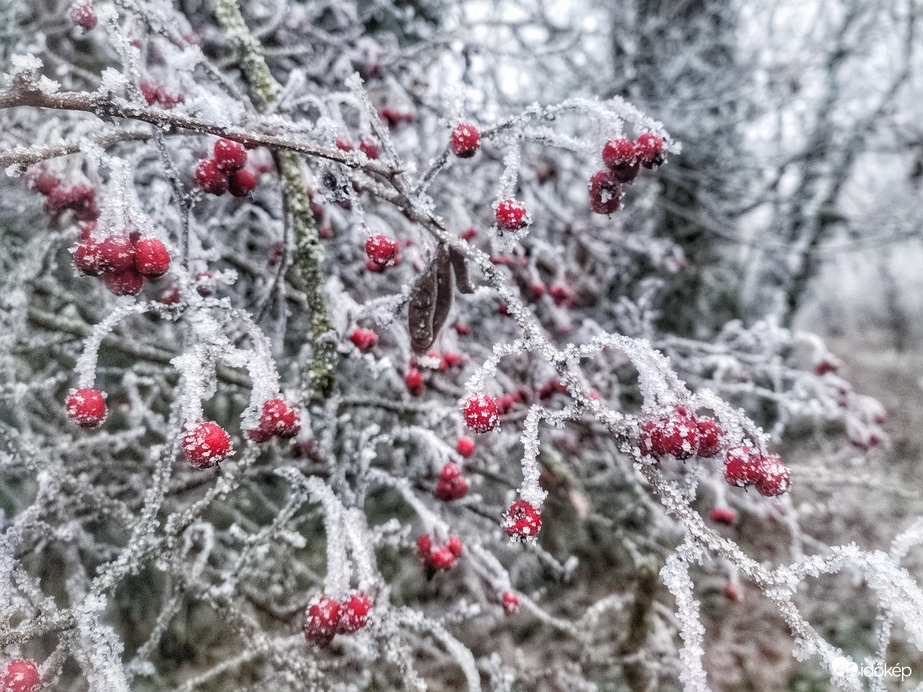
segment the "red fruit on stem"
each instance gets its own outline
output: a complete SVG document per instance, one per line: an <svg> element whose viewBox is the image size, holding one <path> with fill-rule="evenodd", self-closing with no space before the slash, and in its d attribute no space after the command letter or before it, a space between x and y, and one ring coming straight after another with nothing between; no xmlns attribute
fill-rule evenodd
<svg viewBox="0 0 923 692"><path fill-rule="evenodd" d="M456 450L460 455L466 458L471 456L475 450L475 443L473 439L468 437L462 437L457 441Z"/></svg>
<svg viewBox="0 0 923 692"><path fill-rule="evenodd" d="M432 538L427 534L423 534L417 539L416 543L418 556L424 561L428 560L432 549Z"/></svg>
<svg viewBox="0 0 923 692"><path fill-rule="evenodd" d="M339 629L341 617L341 604L334 599L323 596L310 606L303 626L303 630L306 638L309 642L319 645L327 645Z"/></svg>
<svg viewBox="0 0 923 692"><path fill-rule="evenodd" d="M501 231L518 231L531 223L531 219L528 214L524 204L514 199L508 199L500 202L496 210L496 219L498 227Z"/></svg>
<svg viewBox="0 0 923 692"><path fill-rule="evenodd" d="M216 288L216 283L211 272L209 271L204 271L196 274L195 278L196 286L196 290L199 295L203 297L208 297L214 295Z"/></svg>
<svg viewBox="0 0 923 692"><path fill-rule="evenodd" d="M359 148L361 152L371 159L378 159L380 155L380 151L379 146L375 139L369 136L366 136L361 139Z"/></svg>
<svg viewBox="0 0 923 692"><path fill-rule="evenodd" d="M469 158L474 156L478 150L480 145L480 138L479 133L475 126L469 123L462 123L455 127L451 135L451 145L453 153L460 158Z"/></svg>
<svg viewBox="0 0 923 692"><path fill-rule="evenodd" d="M665 160L665 155L663 151L663 139L651 133L645 133L638 137L635 147L637 151L639 162L646 168L651 169L659 166L663 164Z"/></svg>
<svg viewBox="0 0 923 692"><path fill-rule="evenodd" d="M137 295L141 292L144 284L144 277L133 267L118 272L112 271L107 271L102 277L104 283L109 291L116 296Z"/></svg>
<svg viewBox="0 0 923 692"><path fill-rule="evenodd" d="M256 187L257 179L254 173L250 170L246 168L242 168L230 173L228 177L228 187L231 194L236 197L245 197Z"/></svg>
<svg viewBox="0 0 923 692"><path fill-rule="evenodd" d="M418 368L410 368L406 374L404 379L406 388L412 396L417 397L421 395L424 391L425 387L422 374Z"/></svg>
<svg viewBox="0 0 923 692"><path fill-rule="evenodd" d="M354 148L352 143L348 140L344 138L338 138L335 142L335 146L339 149L343 151L352 151Z"/></svg>
<svg viewBox="0 0 923 692"><path fill-rule="evenodd" d="M79 242L75 247L73 255L73 261L78 270L87 275L92 276L100 276L104 270L101 259L99 243L95 242L92 238L87 238Z"/></svg>
<svg viewBox="0 0 923 692"><path fill-rule="evenodd" d="M207 193L219 196L224 194L229 189L229 181L227 175L221 170L213 159L204 159L199 162L195 171L195 179L199 186Z"/></svg>
<svg viewBox="0 0 923 692"><path fill-rule="evenodd" d="M723 432L718 422L711 418L707 417L696 418L696 422L698 433L698 456L705 458L713 457L717 454L720 448Z"/></svg>
<svg viewBox="0 0 923 692"><path fill-rule="evenodd" d="M102 424L106 417L107 413L104 395L98 390L89 388L70 390L66 403L66 412L68 417L82 427L93 428Z"/></svg>
<svg viewBox="0 0 923 692"><path fill-rule="evenodd" d="M574 302L576 295L573 289L568 284L558 283L551 286L548 290L549 295L557 306L565 307L570 305Z"/></svg>
<svg viewBox="0 0 923 692"><path fill-rule="evenodd" d="M397 250L397 243L392 239L383 235L376 235L366 240L365 249L369 261L373 262L380 266L387 266L393 263Z"/></svg>
<svg viewBox="0 0 923 692"><path fill-rule="evenodd" d="M591 177L588 187L589 191L590 207L593 212L600 214L612 214L620 208L622 194L620 184L609 171L599 171Z"/></svg>
<svg viewBox="0 0 923 692"><path fill-rule="evenodd" d="M89 0L78 0L70 6L69 13L70 22L88 32L97 26L98 20L92 4Z"/></svg>
<svg viewBox="0 0 923 692"><path fill-rule="evenodd" d="M730 525L736 521L737 516L735 510L728 508L716 508L712 508L711 515L712 520L721 523Z"/></svg>
<svg viewBox="0 0 923 692"><path fill-rule="evenodd" d="M11 661L0 676L0 692L37 692L40 684L40 677L38 669L33 661L22 659Z"/></svg>
<svg viewBox="0 0 923 692"><path fill-rule="evenodd" d="M447 463L443 468L435 490L436 497L443 502L448 502L462 498L467 494L469 486L467 480L462 476L459 467L451 463Z"/></svg>
<svg viewBox="0 0 923 692"><path fill-rule="evenodd" d="M686 410L677 408L672 414L642 424L642 433L639 441L642 452L655 456L671 455L681 460L685 460L696 454L699 443L699 435L696 421L687 415Z"/></svg>
<svg viewBox="0 0 923 692"><path fill-rule="evenodd" d="M157 87L147 82L141 82L139 87L143 97L148 105L152 105L160 101L159 95Z"/></svg>
<svg viewBox="0 0 923 692"><path fill-rule="evenodd" d="M209 468L219 463L228 457L231 452L231 442L227 433L217 424L213 422L206 422L200 424L185 434L182 441L182 449L184 457L194 466L201 469Z"/></svg>
<svg viewBox="0 0 923 692"><path fill-rule="evenodd" d="M456 561L456 557L448 546L444 546L432 551L429 557L429 563L435 570L445 570L452 566Z"/></svg>
<svg viewBox="0 0 923 692"><path fill-rule="evenodd" d="M61 185L61 180L52 174L46 171L39 174L35 180L35 188L41 195L49 195L50 193Z"/></svg>
<svg viewBox="0 0 923 692"><path fill-rule="evenodd" d="M605 166L610 169L625 169L631 167L636 164L638 153L633 142L625 137L607 141L602 152L602 159Z"/></svg>
<svg viewBox="0 0 923 692"><path fill-rule="evenodd" d="M450 536L446 542L446 546L449 550L456 558L460 557L463 551L463 543L461 539L457 536Z"/></svg>
<svg viewBox="0 0 923 692"><path fill-rule="evenodd" d="M135 249L127 235L110 235L100 242L98 248L99 263L104 272L121 272L134 267L135 259Z"/></svg>
<svg viewBox="0 0 923 692"><path fill-rule="evenodd" d="M512 537L526 538L535 537L541 528L541 511L524 500L517 500L510 507L504 516L503 527L507 534Z"/></svg>
<svg viewBox="0 0 923 692"><path fill-rule="evenodd" d="M374 331L367 329L361 328L354 330L350 336L350 340L356 348L365 353L370 351L375 345L378 339L377 335Z"/></svg>
<svg viewBox="0 0 923 692"><path fill-rule="evenodd" d="M160 277L168 272L170 264L170 254L162 242L155 238L146 238L137 242L134 247L135 251L135 267L140 274L154 278Z"/></svg>
<svg viewBox="0 0 923 692"><path fill-rule="evenodd" d="M755 483L756 490L765 497L777 497L787 492L791 485L790 474L788 469L778 457L772 456L761 456L759 466L758 477Z"/></svg>
<svg viewBox="0 0 923 692"><path fill-rule="evenodd" d="M504 611L507 615L511 615L518 611L519 605L518 597L516 593L512 591L507 591L502 594L502 602Z"/></svg>
<svg viewBox="0 0 923 692"><path fill-rule="evenodd" d="M223 138L216 141L213 148L215 163L218 169L227 173L239 170L245 166L247 161L247 153L244 147L240 143Z"/></svg>
<svg viewBox="0 0 923 692"><path fill-rule="evenodd" d="M299 413L284 400L276 398L266 401L263 407L257 430L283 438L290 438L297 435L301 426Z"/></svg>
<svg viewBox="0 0 923 692"><path fill-rule="evenodd" d="M495 428L499 421L499 414L496 401L488 395L484 395L469 398L464 405L463 410L463 417L468 428L479 433L485 433Z"/></svg>
<svg viewBox="0 0 923 692"><path fill-rule="evenodd" d="M752 448L744 446L739 446L727 450L726 455L725 479L730 486L745 487L752 485L758 481L760 477L759 469L761 456L757 451Z"/></svg>
<svg viewBox="0 0 923 692"><path fill-rule="evenodd" d="M467 241L473 239L477 234L477 228L471 227L466 230L460 234L461 238Z"/></svg>
<svg viewBox="0 0 923 692"><path fill-rule="evenodd" d="M364 594L360 593L356 593L349 596L346 600L342 602L340 610L340 618L337 629L337 633L355 633L366 626L368 618L368 614L372 606L372 602L370 598Z"/></svg>

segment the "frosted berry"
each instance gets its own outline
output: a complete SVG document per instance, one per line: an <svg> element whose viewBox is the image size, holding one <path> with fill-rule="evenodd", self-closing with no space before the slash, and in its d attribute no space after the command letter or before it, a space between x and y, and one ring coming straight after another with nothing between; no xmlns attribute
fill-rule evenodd
<svg viewBox="0 0 923 692"><path fill-rule="evenodd" d="M259 442L265 441L272 436L276 436L284 438L291 438L298 434L301 426L300 416L296 410L285 401L277 398L265 401L257 428L248 432L249 437Z"/></svg>
<svg viewBox="0 0 923 692"><path fill-rule="evenodd" d="M469 457L475 452L475 443L473 439L468 437L462 437L457 441L456 450L463 457Z"/></svg>
<svg viewBox="0 0 923 692"><path fill-rule="evenodd" d="M378 339L377 335L373 330L359 328L353 331L350 336L350 340L356 348L365 353L370 351L375 345Z"/></svg>
<svg viewBox="0 0 923 692"><path fill-rule="evenodd" d="M461 475L461 471L457 465L448 462L442 469L435 491L436 497L443 502L447 502L463 498L467 494L469 486L467 480Z"/></svg>
<svg viewBox="0 0 923 692"><path fill-rule="evenodd" d="M632 183L638 176L640 169L640 164L636 162L634 164L624 167L608 169L612 178L619 183L628 184Z"/></svg>
<svg viewBox="0 0 923 692"><path fill-rule="evenodd" d="M637 161L638 154L634 143L626 137L607 141L602 152L602 159L605 166L610 169L624 169L632 167Z"/></svg>
<svg viewBox="0 0 923 692"><path fill-rule="evenodd" d="M228 180L229 190L232 195L236 197L244 197L250 193L256 187L257 181L255 174L250 169L242 168L229 174Z"/></svg>
<svg viewBox="0 0 923 692"><path fill-rule="evenodd" d="M531 219L528 214L524 204L516 200L509 199L500 202L496 210L496 219L498 227L501 231L518 231L531 223Z"/></svg>
<svg viewBox="0 0 923 692"><path fill-rule="evenodd" d="M461 556L463 549L463 543L461 539L457 536L450 536L446 542L446 546L449 550L456 558Z"/></svg>
<svg viewBox="0 0 923 692"><path fill-rule="evenodd" d="M155 238L146 238L137 242L134 247L135 253L135 267L140 274L155 278L160 277L167 273L170 265L170 255L163 243Z"/></svg>
<svg viewBox="0 0 923 692"><path fill-rule="evenodd" d="M468 428L479 433L485 433L495 428L499 421L499 414L496 401L488 395L469 398L464 405L463 410L463 417Z"/></svg>
<svg viewBox="0 0 923 692"><path fill-rule="evenodd" d="M380 150L377 142L373 138L366 136L361 139L359 148L361 152L371 159L378 159L380 155Z"/></svg>
<svg viewBox="0 0 923 692"><path fill-rule="evenodd" d="M745 487L755 484L760 477L759 470L761 457L757 451L749 447L741 446L729 449L726 453L725 479L730 486Z"/></svg>
<svg viewBox="0 0 923 692"><path fill-rule="evenodd" d="M135 259L135 249L127 235L114 234L107 237L99 243L98 250L99 264L105 272L121 272L134 267Z"/></svg>
<svg viewBox="0 0 923 692"><path fill-rule="evenodd" d="M46 171L41 173L36 177L34 182L35 188L39 193L46 196L61 185L61 179Z"/></svg>
<svg viewBox="0 0 923 692"><path fill-rule="evenodd" d="M478 131L475 126L469 123L463 123L456 126L451 135L451 145L453 153L460 158L469 158L474 156L478 150L480 145L480 136Z"/></svg>
<svg viewBox="0 0 923 692"><path fill-rule="evenodd" d="M663 151L663 139L651 133L646 133L638 137L635 147L637 151L639 162L646 168L651 169L659 166L663 164L665 160L665 155Z"/></svg>
<svg viewBox="0 0 923 692"><path fill-rule="evenodd" d="M322 597L315 602L309 607L306 619L303 626L303 630L306 638L309 642L319 645L327 645L339 629L341 617L341 604L332 598Z"/></svg>
<svg viewBox="0 0 923 692"><path fill-rule="evenodd" d="M397 244L394 240L383 235L377 235L366 240L365 249L369 261L381 267L389 265L394 262L397 250Z"/></svg>
<svg viewBox="0 0 923 692"><path fill-rule="evenodd" d="M70 6L69 13L70 21L75 25L87 31L94 29L97 25L98 19L93 6L89 0L78 0Z"/></svg>
<svg viewBox="0 0 923 692"><path fill-rule="evenodd" d="M246 165L247 159L247 152L240 143L223 138L216 141L213 148L215 164L219 170L229 173L241 169Z"/></svg>
<svg viewBox="0 0 923 692"><path fill-rule="evenodd" d="M599 171L591 177L589 184L589 192L590 206L592 211L599 214L612 214L620 208L622 194L620 184L609 171Z"/></svg>
<svg viewBox="0 0 923 692"><path fill-rule="evenodd" d="M75 246L73 256L74 265L83 273L90 276L98 276L102 274L104 270L101 259L99 244L91 238L85 238Z"/></svg>
<svg viewBox="0 0 923 692"><path fill-rule="evenodd" d="M699 435L696 421L687 414L685 409L677 408L672 414L642 423L642 430L639 443L642 452L656 457L670 455L682 460L688 459L697 452L699 441Z"/></svg>
<svg viewBox="0 0 923 692"><path fill-rule="evenodd" d="M82 427L91 428L101 425L107 414L105 399L102 393L98 390L90 388L70 390L66 404L66 412L68 417Z"/></svg>
<svg viewBox="0 0 923 692"><path fill-rule="evenodd" d="M195 179L199 186L207 193L220 196L227 192L229 185L229 181L227 175L220 169L215 161L211 159L206 159L200 161L195 170Z"/></svg>
<svg viewBox="0 0 923 692"><path fill-rule="evenodd" d="M335 146L342 151L352 151L354 148L352 143L348 140L344 138L338 138L335 142Z"/></svg>
<svg viewBox="0 0 923 692"><path fill-rule="evenodd" d="M410 368L404 378L406 389L412 396L417 397L421 395L424 391L425 387L422 374L418 368Z"/></svg>
<svg viewBox="0 0 923 692"><path fill-rule="evenodd" d="M40 685L40 676L34 661L19 659L9 663L0 678L0 692L37 692Z"/></svg>
<svg viewBox="0 0 923 692"><path fill-rule="evenodd" d="M507 534L512 537L528 538L536 536L541 527L541 511L524 500L518 500L512 504L504 516L503 527Z"/></svg>
<svg viewBox="0 0 923 692"><path fill-rule="evenodd" d="M755 483L756 490L765 497L777 497L787 492L791 484L789 470L777 456L761 456L758 471L758 477Z"/></svg>
<svg viewBox="0 0 923 692"><path fill-rule="evenodd" d="M366 626L368 618L368 614L372 606L372 602L370 598L364 594L358 593L349 596L346 600L342 602L340 609L340 618L337 629L337 633L355 633Z"/></svg>
<svg viewBox="0 0 923 692"><path fill-rule="evenodd" d="M713 508L711 512L711 517L713 521L729 525L735 522L737 517L736 513L733 509L727 508Z"/></svg>
<svg viewBox="0 0 923 692"><path fill-rule="evenodd" d="M219 463L228 457L231 452L231 444L229 436L220 426L213 422L206 422L199 425L185 434L182 441L182 449L184 457L194 466L201 469L209 468Z"/></svg>
<svg viewBox="0 0 923 692"><path fill-rule="evenodd" d="M104 283L109 291L116 296L137 295L141 292L144 284L144 278L134 267L130 267L122 271L107 271L102 277Z"/></svg>
<svg viewBox="0 0 923 692"><path fill-rule="evenodd" d="M427 534L423 534L416 540L417 553L421 560L426 561L428 560L432 549L432 538Z"/></svg>
<svg viewBox="0 0 923 692"><path fill-rule="evenodd" d="M518 595L512 591L507 591L502 594L502 602L504 611L507 615L511 615L518 611L519 605Z"/></svg>
<svg viewBox="0 0 923 692"><path fill-rule="evenodd" d="M698 456L706 458L715 456L719 452L723 432L718 422L711 418L707 417L697 418L696 423L698 434Z"/></svg>
<svg viewBox="0 0 923 692"><path fill-rule="evenodd" d="M445 570L452 566L456 561L456 557L448 546L443 546L431 552L429 559L429 566L436 570Z"/></svg>

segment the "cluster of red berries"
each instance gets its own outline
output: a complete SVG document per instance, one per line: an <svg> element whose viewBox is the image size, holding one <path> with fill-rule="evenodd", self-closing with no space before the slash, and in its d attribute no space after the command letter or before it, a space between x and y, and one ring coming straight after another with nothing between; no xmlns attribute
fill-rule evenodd
<svg viewBox="0 0 923 692"><path fill-rule="evenodd" d="M475 126L469 123L463 123L456 126L452 132L451 137L451 147L454 154L460 158L471 158L476 154L480 146L480 136L478 131Z"/></svg>
<svg viewBox="0 0 923 692"><path fill-rule="evenodd" d="M461 539L456 536L450 536L444 544L438 548L433 546L431 535L423 534L417 539L417 552L428 578L432 578L437 571L445 570L452 566L462 553L463 547Z"/></svg>
<svg viewBox="0 0 923 692"><path fill-rule="evenodd" d="M512 199L507 199L500 202L497 206L495 214L497 226L500 231L504 231L515 232L531 224L532 220L524 204L518 200Z"/></svg>
<svg viewBox="0 0 923 692"><path fill-rule="evenodd" d="M394 240L384 235L379 234L371 237L366 242L365 249L368 260L367 267L370 271L381 272L387 267L394 265L399 264L399 259L397 255L398 249L398 243Z"/></svg>
<svg viewBox="0 0 923 692"><path fill-rule="evenodd" d="M341 602L329 597L321 597L309 606L303 628L304 634L308 642L321 646L328 645L335 634L352 634L362 629L367 625L369 611L372 607L372 600L363 593L353 593Z"/></svg>
<svg viewBox="0 0 923 692"><path fill-rule="evenodd" d="M490 395L484 395L469 398L464 405L463 410L463 416L467 427L475 432L484 433L493 429L499 424L499 414L497 402Z"/></svg>
<svg viewBox="0 0 923 692"><path fill-rule="evenodd" d="M140 90L147 104L152 105L157 104L168 110L180 103L184 103L184 97L182 94L174 95L167 91L163 85L155 85L148 82L140 82Z"/></svg>
<svg viewBox="0 0 923 692"><path fill-rule="evenodd" d="M254 441L258 443L263 443L275 436L284 439L288 439L297 435L301 426L300 415L292 406L282 399L271 399L264 403L261 415L257 427L246 431L247 435Z"/></svg>
<svg viewBox="0 0 923 692"><path fill-rule="evenodd" d="M524 539L528 539L537 535L541 527L542 521L541 511L529 503L523 500L517 500L512 504L504 515L503 528L510 537Z"/></svg>
<svg viewBox="0 0 923 692"><path fill-rule="evenodd" d="M72 24L89 32L97 26L98 20L93 4L90 0L76 0L71 5L69 9L69 18Z"/></svg>
<svg viewBox="0 0 923 692"><path fill-rule="evenodd" d="M611 214L619 209L622 196L621 185L632 183L637 176L641 166L652 169L662 165L665 160L664 143L662 138L650 133L645 133L638 137L636 143L625 137L608 141L603 148L602 157L606 169L599 171L592 176L589 183L590 207L596 214Z"/></svg>
<svg viewBox="0 0 923 692"><path fill-rule="evenodd" d="M213 151L214 157L210 159L204 159L199 162L195 170L195 178L200 187L207 193L220 196L228 191L236 197L244 197L255 188L257 182L255 174L245 167L248 155L244 147L237 142L225 139L220 139L214 144Z"/></svg>
<svg viewBox="0 0 923 692"><path fill-rule="evenodd" d="M369 136L363 136L360 141L359 150L371 159L378 159L380 156L380 148L378 142L373 138ZM344 138L338 138L335 142L335 146L342 151L351 151L355 149L352 142Z"/></svg>
<svg viewBox="0 0 923 692"><path fill-rule="evenodd" d="M436 487L435 494L438 499L444 502L448 502L462 498L467 494L469 487L468 482L462 474L460 469L456 464L450 463L446 463L442 470Z"/></svg>
<svg viewBox="0 0 923 692"><path fill-rule="evenodd" d="M641 422L639 446L643 454L659 457L670 455L683 461L695 455L706 458L715 456L719 451L723 432L715 420L708 417L696 417L684 407L677 407L671 413Z"/></svg>
<svg viewBox="0 0 923 692"><path fill-rule="evenodd" d="M97 225L92 221L83 228L81 238L73 250L73 261L78 270L89 276L101 277L107 288L115 295L137 295L142 289L146 278L153 279L161 277L168 271L170 264L170 255L163 243L155 238L142 238L137 232L110 234L99 242L91 236Z"/></svg>
<svg viewBox="0 0 923 692"><path fill-rule="evenodd" d="M752 486L762 495L768 497L777 497L788 491L791 485L790 474L788 469L778 457L771 455L765 455L755 449L745 446L740 446L728 450L726 456L725 479L729 485L746 488Z"/></svg>
<svg viewBox="0 0 923 692"><path fill-rule="evenodd" d="M37 692L40 687L40 676L34 661L21 659L10 662L0 676L0 692Z"/></svg>
<svg viewBox="0 0 923 692"><path fill-rule="evenodd" d="M100 213L96 201L96 191L91 187L82 183L78 183L70 187L65 187L63 182L56 176L46 171L37 175L34 180L34 188L46 198L43 210L55 219L68 210L72 210L77 221L92 222L99 218Z"/></svg>
<svg viewBox="0 0 923 692"><path fill-rule="evenodd" d="M80 426L86 428L95 428L103 423L107 414L107 410L104 395L98 390L91 388L84 388L70 391L66 403L66 413L68 417Z"/></svg>
<svg viewBox="0 0 923 692"><path fill-rule="evenodd" d="M370 352L377 342L378 338L376 333L368 329L360 328L353 331L350 336L350 340L357 349L364 353Z"/></svg>

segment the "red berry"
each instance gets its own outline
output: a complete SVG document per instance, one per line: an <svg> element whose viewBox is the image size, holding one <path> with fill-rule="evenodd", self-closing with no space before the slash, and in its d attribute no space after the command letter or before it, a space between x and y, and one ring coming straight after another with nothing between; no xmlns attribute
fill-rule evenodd
<svg viewBox="0 0 923 692"><path fill-rule="evenodd" d="M499 414L496 401L488 395L469 398L464 405L463 410L463 415L465 422L469 429L479 433L485 433L495 428L499 421Z"/></svg>
<svg viewBox="0 0 923 692"><path fill-rule="evenodd" d="M459 354L451 351L447 351L442 356L440 364L440 370L452 367L459 367L464 365L464 358Z"/></svg>
<svg viewBox="0 0 923 692"><path fill-rule="evenodd" d="M50 193L61 185L61 180L52 174L46 171L39 174L35 180L35 188L41 195L49 195Z"/></svg>
<svg viewBox="0 0 923 692"><path fill-rule="evenodd" d="M101 425L106 418L107 412L104 396L99 390L88 388L70 391L66 403L66 412L68 417L82 427L91 428Z"/></svg>
<svg viewBox="0 0 923 692"><path fill-rule="evenodd" d="M203 297L208 297L214 294L216 289L216 283L211 272L209 271L204 271L196 274L195 278L196 286L196 290L199 295Z"/></svg>
<svg viewBox="0 0 923 692"><path fill-rule="evenodd" d="M100 248L99 243L95 242L92 238L87 238L82 240L75 246L73 256L74 265L83 273L90 276L98 276L102 274L104 270L100 254Z"/></svg>
<svg viewBox="0 0 923 692"><path fill-rule="evenodd" d="M746 487L757 482L760 477L759 470L761 457L757 451L749 447L739 446L727 450L725 457L726 458L725 477L729 485L740 487Z"/></svg>
<svg viewBox="0 0 923 692"><path fill-rule="evenodd" d="M322 597L316 601L309 607L306 619L303 626L304 635L308 641L318 645L327 645L339 629L341 617L341 604L334 599L326 597Z"/></svg>
<svg viewBox="0 0 923 692"><path fill-rule="evenodd" d="M465 231L460 234L460 237L465 240L470 240L477 235L477 228L471 227Z"/></svg>
<svg viewBox="0 0 923 692"><path fill-rule="evenodd" d="M422 534L417 540L416 544L417 548L417 553L421 560L428 561L432 548L432 538L427 534Z"/></svg>
<svg viewBox="0 0 923 692"><path fill-rule="evenodd" d="M359 328L353 331L350 337L350 339L354 346L363 352L369 352L375 345L378 339L377 335L373 330Z"/></svg>
<svg viewBox="0 0 923 692"><path fill-rule="evenodd" d="M465 336L470 335L471 329L468 325L458 322L453 325L453 329L461 336Z"/></svg>
<svg viewBox="0 0 923 692"><path fill-rule="evenodd" d="M383 235L377 235L370 238L366 241L365 248L366 253L369 260L380 266L387 266L393 263L397 250L397 243L392 239Z"/></svg>
<svg viewBox="0 0 923 692"><path fill-rule="evenodd" d="M425 387L422 374L418 368L410 368L404 378L404 379L407 390L412 396L417 397L423 394Z"/></svg>
<svg viewBox="0 0 923 692"><path fill-rule="evenodd" d="M265 441L274 435L283 438L292 438L300 432L300 416L296 410L285 401L281 399L271 399L264 403L261 415L256 429L248 431L248 435L257 442Z"/></svg>
<svg viewBox="0 0 923 692"><path fill-rule="evenodd" d="M335 143L335 146L339 149L343 151L352 151L354 147L352 143L348 140L343 138L338 138Z"/></svg>
<svg viewBox="0 0 923 692"><path fill-rule="evenodd" d="M436 497L443 502L447 502L463 498L467 494L469 486L467 481L461 474L459 467L451 463L447 463L443 468L435 490Z"/></svg>
<svg viewBox="0 0 923 692"><path fill-rule="evenodd" d="M228 190L229 182L227 175L220 169L215 161L211 159L205 159L200 161L195 170L195 178L200 187L207 193L221 196Z"/></svg>
<svg viewBox="0 0 923 692"><path fill-rule="evenodd" d="M518 231L531 223L531 219L524 204L514 199L509 199L500 202L496 210L496 219L498 227L501 231Z"/></svg>
<svg viewBox="0 0 923 692"><path fill-rule="evenodd" d="M135 249L127 235L110 235L98 244L99 265L105 272L121 272L134 267L135 259Z"/></svg>
<svg viewBox="0 0 923 692"><path fill-rule="evenodd" d="M226 139L220 139L215 142L213 149L215 164L219 170L229 173L241 169L246 165L247 159L247 153L244 147L240 143Z"/></svg>
<svg viewBox="0 0 923 692"><path fill-rule="evenodd" d="M518 597L516 593L512 591L507 591L502 594L502 600L504 612L508 615L511 615L518 611L519 605Z"/></svg>
<svg viewBox="0 0 923 692"><path fill-rule="evenodd" d="M758 477L755 483L756 490L765 497L776 497L783 494L789 490L791 483L789 470L777 456L761 456L758 471Z"/></svg>
<svg viewBox="0 0 923 692"><path fill-rule="evenodd" d="M137 295L141 292L144 284L144 277L133 267L117 272L113 271L109 271L102 275L102 279L108 290L116 296Z"/></svg>
<svg viewBox="0 0 923 692"><path fill-rule="evenodd" d="M137 242L134 247L135 253L135 267L140 274L155 278L160 277L167 273L170 263L170 255L163 243L155 238L146 238Z"/></svg>
<svg viewBox="0 0 923 692"><path fill-rule="evenodd" d="M638 153L634 145L629 138L620 138L607 141L602 152L602 159L605 166L610 169L622 169L629 168L636 163Z"/></svg>
<svg viewBox="0 0 923 692"><path fill-rule="evenodd" d="M511 505L504 517L503 526L507 534L512 537L528 538L536 536L541 527L541 511L524 500L518 500Z"/></svg>
<svg viewBox="0 0 923 692"><path fill-rule="evenodd" d="M173 287L165 290L160 296L158 300L165 306L172 306L178 304L180 300L180 293L177 287Z"/></svg>
<svg viewBox="0 0 923 692"><path fill-rule="evenodd" d="M456 126L451 135L451 145L453 153L460 158L469 158L474 156L478 150L480 145L480 136L478 131L475 126L469 123L463 123Z"/></svg>
<svg viewBox="0 0 923 692"><path fill-rule="evenodd" d="M469 457L475 452L475 443L473 439L468 437L461 437L457 442L456 450L463 457Z"/></svg>
<svg viewBox="0 0 923 692"><path fill-rule="evenodd" d="M98 20L92 4L89 0L78 0L71 5L69 12L69 18L74 25L82 28L88 32L96 27Z"/></svg>
<svg viewBox="0 0 923 692"><path fill-rule="evenodd" d="M212 467L227 458L231 452L231 444L229 436L220 426L213 422L206 422L199 425L185 434L182 441L183 456L194 466L201 469Z"/></svg>
<svg viewBox="0 0 923 692"><path fill-rule="evenodd" d="M736 521L736 513L733 509L727 508L713 508L711 514L712 520L721 523L730 525Z"/></svg>
<svg viewBox="0 0 923 692"><path fill-rule="evenodd" d="M589 190L590 206L592 211L599 214L611 214L619 209L621 202L621 187L618 181L607 171L599 171L591 177L589 184Z"/></svg>
<svg viewBox="0 0 923 692"><path fill-rule="evenodd" d="M244 197L250 193L256 187L257 181L255 174L250 169L242 168L230 173L228 179L230 193L236 197Z"/></svg>
<svg viewBox="0 0 923 692"><path fill-rule="evenodd" d="M685 460L696 454L699 443L699 435L696 421L687 415L684 409L678 408L671 414L652 421L647 421L642 424L642 433L639 441L642 452L654 456L660 456L671 455L681 460Z"/></svg>
<svg viewBox="0 0 923 692"><path fill-rule="evenodd" d="M463 543L461 539L457 536L450 536L446 542L446 546L449 550L456 558L461 556L463 549Z"/></svg>
<svg viewBox="0 0 923 692"><path fill-rule="evenodd" d="M574 291L568 284L559 283L551 286L548 290L549 295L557 306L565 307L570 305L574 302L576 295Z"/></svg>
<svg viewBox="0 0 923 692"><path fill-rule="evenodd" d="M380 152L378 144L374 139L368 136L366 136L361 139L359 148L361 152L371 159L378 159L380 155Z"/></svg>
<svg viewBox="0 0 923 692"><path fill-rule="evenodd" d="M337 629L338 633L355 633L366 626L368 618L368 614L372 606L372 602L370 598L364 594L359 593L350 595L341 605L340 612L340 618Z"/></svg>
<svg viewBox="0 0 923 692"><path fill-rule="evenodd" d="M665 156L663 150L663 139L651 133L645 133L638 137L635 147L637 151L639 161L644 167L649 169L657 167L663 164L665 160Z"/></svg>
<svg viewBox="0 0 923 692"><path fill-rule="evenodd" d="M448 546L444 546L432 551L429 557L429 563L435 570L445 570L452 566L456 561L456 557Z"/></svg>
<svg viewBox="0 0 923 692"><path fill-rule="evenodd" d="M636 162L632 165L620 168L609 169L609 173L612 178L619 183L630 184L637 178L640 170L640 164Z"/></svg>
<svg viewBox="0 0 923 692"><path fill-rule="evenodd" d="M158 87L155 86L147 82L141 82L139 87L143 97L148 105L152 105L159 102L160 98L159 99Z"/></svg>
<svg viewBox="0 0 923 692"><path fill-rule="evenodd" d="M69 192L69 198L67 204L68 208L73 209L76 220L88 222L97 220L99 216L99 211L96 201L96 194L95 190L87 185L81 184L76 184Z"/></svg>
<svg viewBox="0 0 923 692"><path fill-rule="evenodd" d="M699 457L709 458L715 456L718 452L720 448L723 432L718 422L711 418L707 417L702 417L696 419L699 440L697 453Z"/></svg>
<svg viewBox="0 0 923 692"><path fill-rule="evenodd" d="M9 663L0 678L0 691L5 692L37 692L40 684L40 676L37 667L33 661L19 659Z"/></svg>

